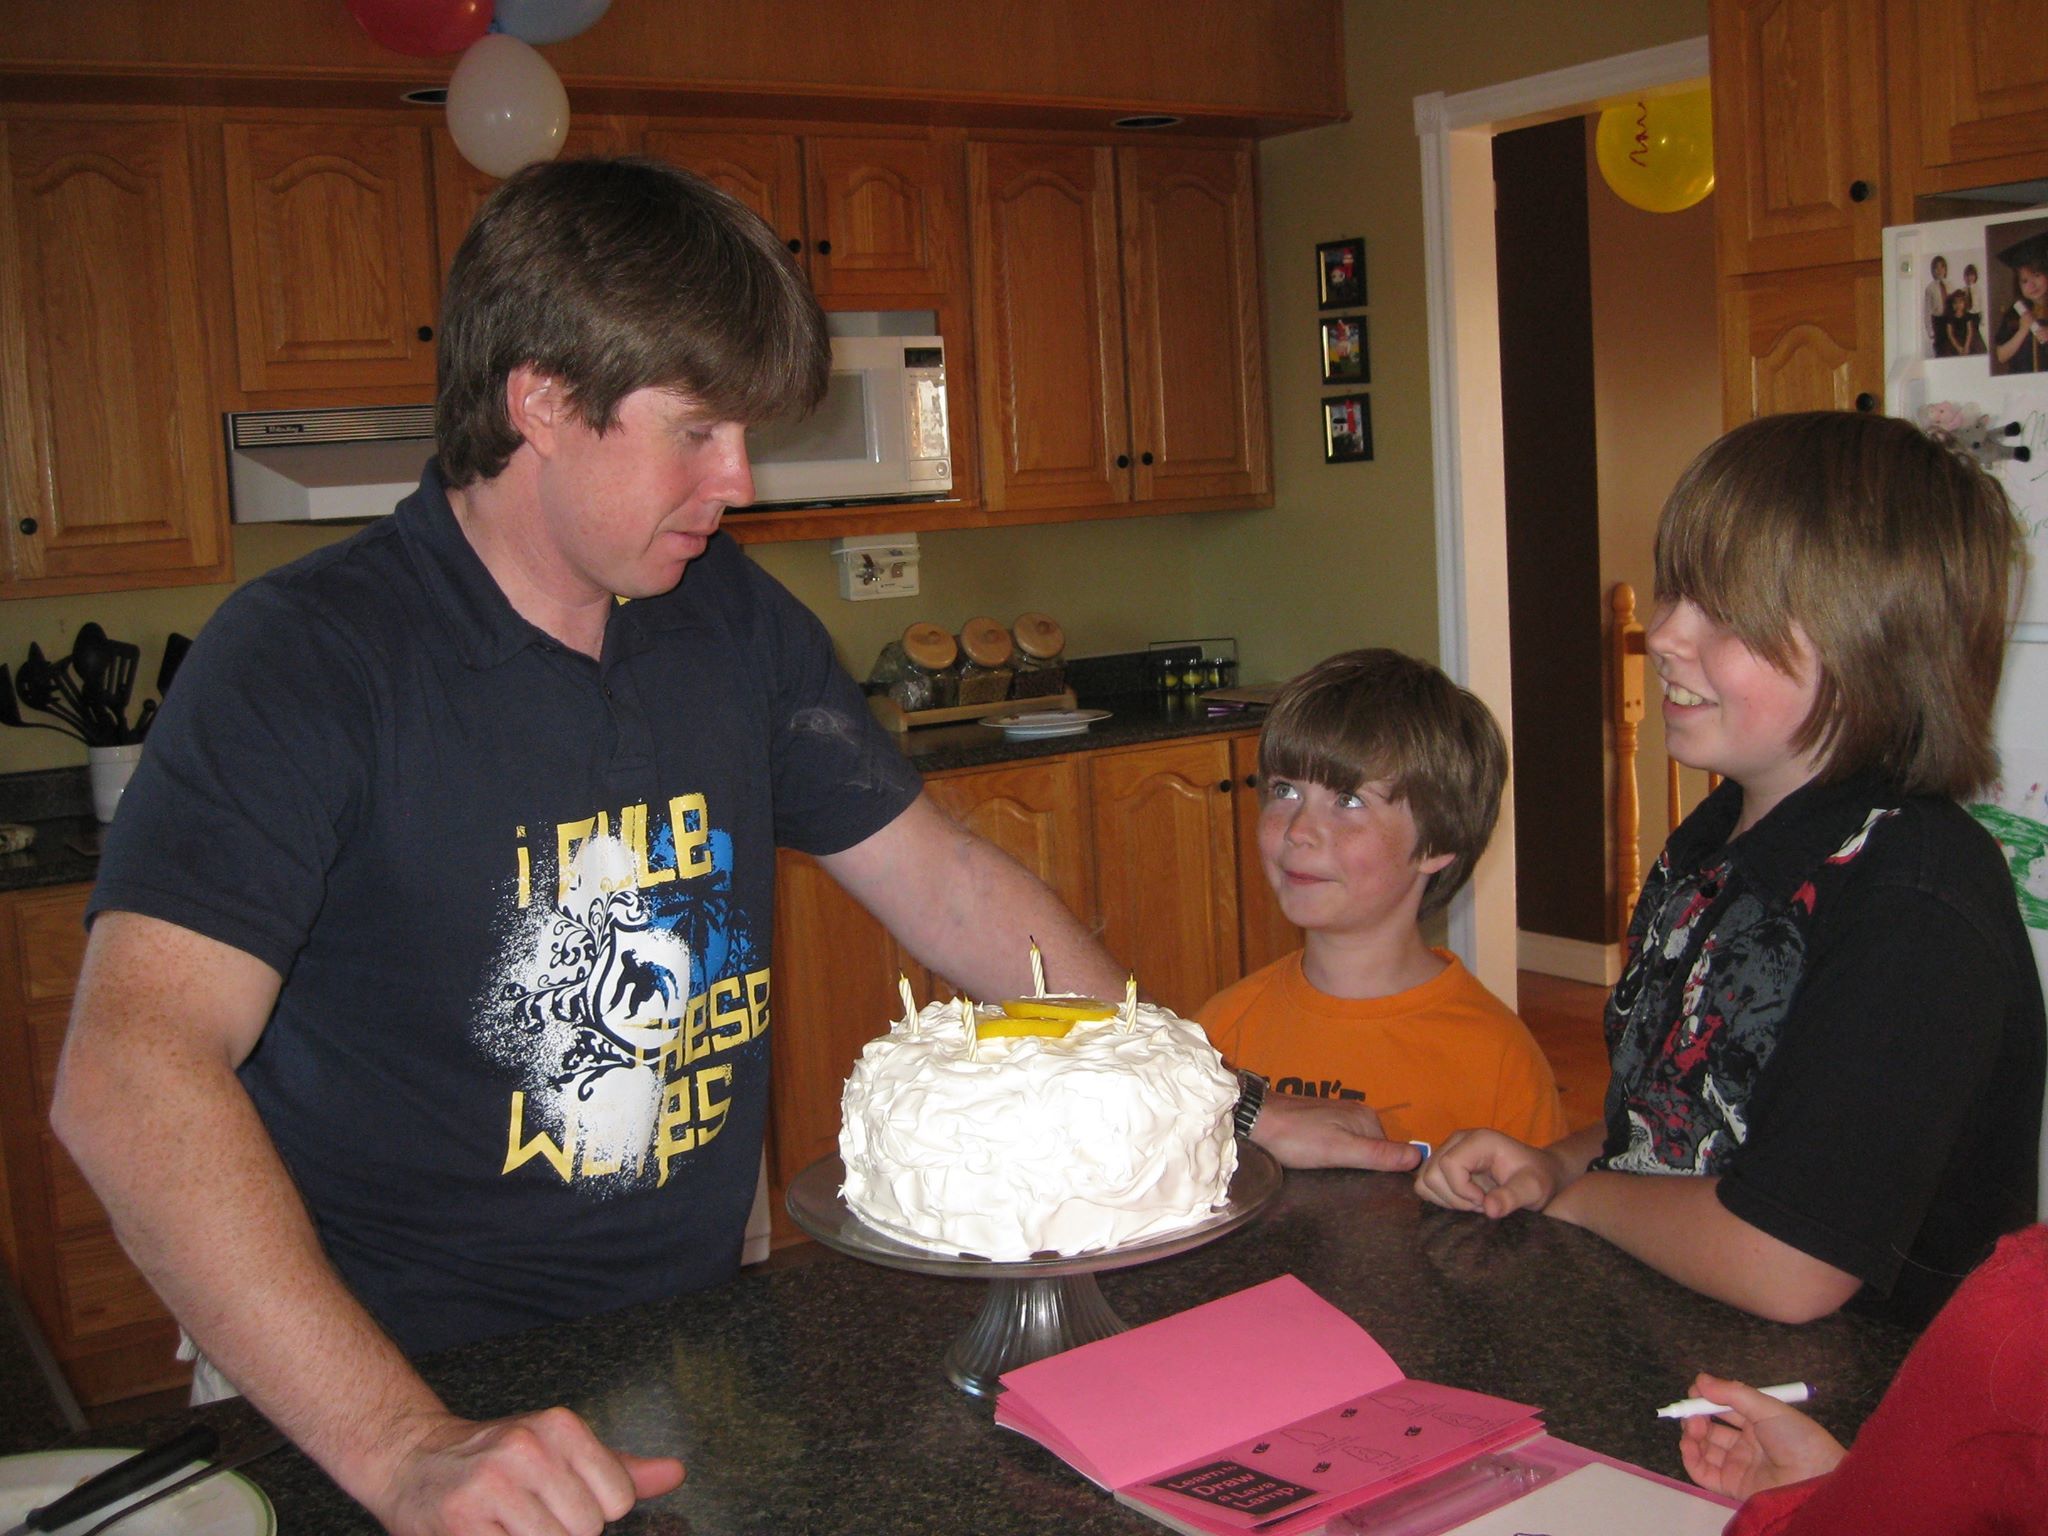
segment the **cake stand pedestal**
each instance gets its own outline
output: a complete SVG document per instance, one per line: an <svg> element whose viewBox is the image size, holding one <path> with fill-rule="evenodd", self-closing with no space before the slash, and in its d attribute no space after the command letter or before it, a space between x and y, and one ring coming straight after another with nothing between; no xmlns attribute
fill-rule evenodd
<svg viewBox="0 0 2048 1536"><path fill-rule="evenodd" d="M1229 1187L1227 1203L1203 1221L1173 1233L1104 1251L1066 1256L1048 1254L1010 1263L919 1248L880 1232L850 1211L839 1194L845 1172L837 1155L810 1164L790 1185L785 1199L791 1216L804 1233L840 1253L885 1267L923 1274L985 1281L989 1291L978 1316L946 1350L942 1362L946 1377L965 1393L990 1400L1001 1393L1001 1373L1057 1352L1124 1331L1127 1327L1100 1293L1095 1274L1174 1256L1212 1242L1254 1219L1281 1189L1280 1166L1257 1144L1239 1141L1239 1165Z"/></svg>

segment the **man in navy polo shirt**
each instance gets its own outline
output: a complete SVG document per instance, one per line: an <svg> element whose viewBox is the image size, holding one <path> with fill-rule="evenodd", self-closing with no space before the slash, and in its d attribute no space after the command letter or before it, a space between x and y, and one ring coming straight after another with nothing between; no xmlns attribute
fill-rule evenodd
<svg viewBox="0 0 2048 1536"><path fill-rule="evenodd" d="M435 459L390 519L236 591L199 638L108 837L53 1119L134 1256L208 1360L393 1531L590 1530L681 1480L680 1463L611 1450L564 1408L479 1424L448 1413L406 1356L718 1283L733 1275L760 1156L767 1090L773 861L777 845L810 852L920 959L984 997L1024 990L1031 933L1061 987L1118 995L1124 973L1039 881L935 810L896 746L877 731L817 620L716 531L724 508L751 500L744 428L817 402L830 357L818 306L767 226L700 180L648 161L553 163L515 174L481 213L453 263L443 305ZM1373 1124L1303 1113L1262 1115L1257 1134L1291 1162L1399 1163Z"/></svg>

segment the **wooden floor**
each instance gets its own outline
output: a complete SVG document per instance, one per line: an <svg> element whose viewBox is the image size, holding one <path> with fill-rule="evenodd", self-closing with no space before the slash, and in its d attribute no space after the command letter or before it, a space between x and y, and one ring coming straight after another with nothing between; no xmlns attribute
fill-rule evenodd
<svg viewBox="0 0 2048 1536"><path fill-rule="evenodd" d="M1600 1121L1609 1074L1607 1053L1601 1027L1601 1015L1607 996L1607 988L1524 970L1518 973L1518 1011L1546 1054L1557 1080L1567 1122L1573 1130Z"/></svg>

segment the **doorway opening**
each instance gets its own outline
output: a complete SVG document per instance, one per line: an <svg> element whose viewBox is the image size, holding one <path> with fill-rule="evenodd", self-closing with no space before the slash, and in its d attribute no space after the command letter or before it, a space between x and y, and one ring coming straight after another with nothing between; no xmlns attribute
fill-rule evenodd
<svg viewBox="0 0 2048 1536"><path fill-rule="evenodd" d="M1696 86L1706 78L1706 40L1696 39L1455 96L1417 97L1414 110L1422 154L1434 469L1440 652L1446 670L1485 699L1514 737L1548 728L1535 705L1517 721L1510 614L1507 447L1503 422L1501 277L1495 227L1494 141L1497 135L1587 114L1647 92ZM1451 912L1451 943L1496 994L1513 999L1523 948L1517 901L1516 813L1512 802L1471 886ZM1541 967L1605 981L1605 945L1566 937ZM1584 622L1597 650L1603 605L1597 582ZM1718 429L1718 409L1704 437L1681 445L1680 465ZM1706 275L1711 293L1711 246Z"/></svg>

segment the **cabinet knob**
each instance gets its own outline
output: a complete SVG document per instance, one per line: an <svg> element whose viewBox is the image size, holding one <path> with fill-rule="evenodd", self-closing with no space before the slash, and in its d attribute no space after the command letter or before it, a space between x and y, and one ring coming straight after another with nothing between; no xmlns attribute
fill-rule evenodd
<svg viewBox="0 0 2048 1536"><path fill-rule="evenodd" d="M23 517L18 524L19 532L24 536L32 537L39 531L39 523L35 517Z"/></svg>
<svg viewBox="0 0 2048 1536"><path fill-rule="evenodd" d="M830 239L822 239L816 242L816 249L819 254L824 255L831 255L832 245Z"/></svg>
<svg viewBox="0 0 2048 1536"><path fill-rule="evenodd" d="M793 253L800 253L802 249L802 242L799 238L791 237L786 242L789 250Z"/></svg>
<svg viewBox="0 0 2048 1536"><path fill-rule="evenodd" d="M1869 199L1873 191L1872 185L1867 181L1859 179L1851 182L1849 189L1849 196L1852 202L1861 203Z"/></svg>
<svg viewBox="0 0 2048 1536"><path fill-rule="evenodd" d="M1218 783L1217 788L1217 792L1221 794L1227 794L1233 789L1233 781L1229 778L1225 778Z"/></svg>
<svg viewBox="0 0 2048 1536"><path fill-rule="evenodd" d="M1140 454L1140 462L1144 465L1149 466L1154 463L1154 454L1148 451Z"/></svg>
<svg viewBox="0 0 2048 1536"><path fill-rule="evenodd" d="M434 333L432 326L422 325L417 329L417 338L422 342L428 342L433 339Z"/></svg>
<svg viewBox="0 0 2048 1536"><path fill-rule="evenodd" d="M1878 403L1876 396L1869 392L1861 392L1855 397L1854 406L1857 411L1865 413L1871 413L1877 409Z"/></svg>
<svg viewBox="0 0 2048 1536"><path fill-rule="evenodd" d="M1130 458L1128 454L1120 454L1116 456L1115 465L1118 469L1128 468L1130 464Z"/></svg>
<svg viewBox="0 0 2048 1536"><path fill-rule="evenodd" d="M1255 772L1245 776L1244 783L1244 787L1251 790L1257 790L1259 779L1259 775Z"/></svg>

